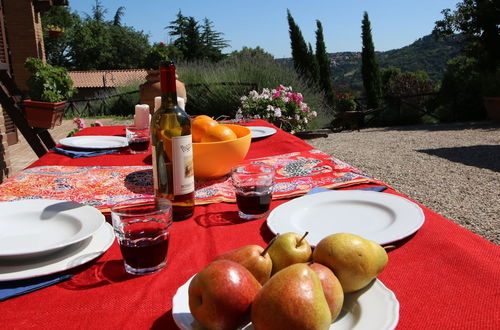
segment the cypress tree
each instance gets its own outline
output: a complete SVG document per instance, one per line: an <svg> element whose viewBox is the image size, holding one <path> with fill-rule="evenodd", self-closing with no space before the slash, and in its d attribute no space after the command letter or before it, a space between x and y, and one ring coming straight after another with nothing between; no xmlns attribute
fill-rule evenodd
<svg viewBox="0 0 500 330"><path fill-rule="evenodd" d="M291 41L292 55L295 70L302 75L307 79L314 81L314 71L307 45L304 39L299 26L295 22L288 8L287 10L287 17L289 25L289 32Z"/></svg>
<svg viewBox="0 0 500 330"><path fill-rule="evenodd" d="M328 99L331 103L333 100L333 86L330 65L330 60L326 51L326 47L324 41L323 30L321 22L317 19L316 42L316 57L319 69L319 84L322 89L325 93Z"/></svg>
<svg viewBox="0 0 500 330"><path fill-rule="evenodd" d="M363 84L367 101L368 108L377 108L380 103L380 98L382 94L381 87L381 82L379 65L375 55L374 47L371 32L371 26L367 12L364 12L364 16L362 22L362 72Z"/></svg>
<svg viewBox="0 0 500 330"><path fill-rule="evenodd" d="M319 66L315 55L313 51L312 47L310 43L308 43L308 50L309 60L311 64L311 69L312 75L314 82L318 82L319 80Z"/></svg>

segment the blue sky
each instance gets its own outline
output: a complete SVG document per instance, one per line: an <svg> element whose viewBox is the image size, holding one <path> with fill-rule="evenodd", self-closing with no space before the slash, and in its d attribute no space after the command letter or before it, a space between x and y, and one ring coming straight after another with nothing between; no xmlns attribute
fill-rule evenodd
<svg viewBox="0 0 500 330"><path fill-rule="evenodd" d="M382 51L399 48L408 45L432 31L435 21L442 18L441 10L446 8L455 9L458 0L421 0L417 1L399 0L319 0L299 1L255 0L251 1L231 0L183 0L179 1L155 0L101 0L102 5L108 10L107 18L111 20L118 7L125 6L123 23L149 34L151 42L169 42L170 38L165 28L174 18L180 9L185 16L192 16L200 23L205 17L213 21L216 31L224 33L224 37L232 47L224 49L225 53L240 49L245 46L250 47L260 46L277 58L290 57L291 52L286 15L287 8L291 10L292 15L299 26L307 42L315 45L316 19L322 22L327 52L350 51L361 51L361 22L364 11L368 12L371 24L375 50ZM95 0L70 0L70 8L82 15L91 13Z"/></svg>

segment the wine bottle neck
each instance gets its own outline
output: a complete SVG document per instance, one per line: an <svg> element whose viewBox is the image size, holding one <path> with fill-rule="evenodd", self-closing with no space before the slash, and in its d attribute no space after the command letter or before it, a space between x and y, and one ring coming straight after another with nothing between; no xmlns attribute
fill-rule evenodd
<svg viewBox="0 0 500 330"><path fill-rule="evenodd" d="M164 66L160 67L160 76L161 90L162 94L165 93L172 93L176 94L176 83L175 66L171 65L169 66Z"/></svg>
<svg viewBox="0 0 500 330"><path fill-rule="evenodd" d="M177 105L176 82L175 67L172 63L168 65L164 65L160 66L160 78L161 88L162 108L172 108Z"/></svg>

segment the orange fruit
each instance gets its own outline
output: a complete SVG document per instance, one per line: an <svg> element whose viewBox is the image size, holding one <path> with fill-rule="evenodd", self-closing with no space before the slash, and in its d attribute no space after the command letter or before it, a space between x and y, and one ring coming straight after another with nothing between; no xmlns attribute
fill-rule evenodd
<svg viewBox="0 0 500 330"><path fill-rule="evenodd" d="M218 122L210 118L206 119L207 118L200 118L202 119L194 120L192 123L192 141L195 142L200 142L202 138L206 133L209 128L214 127L219 125Z"/></svg>
<svg viewBox="0 0 500 330"><path fill-rule="evenodd" d="M192 120L193 122L201 119L212 119L212 118L206 115L199 115L195 117Z"/></svg>
<svg viewBox="0 0 500 330"><path fill-rule="evenodd" d="M224 125L219 125L214 127L210 127L202 137L200 142L214 142L227 141L236 140L237 138L236 134L228 127Z"/></svg>

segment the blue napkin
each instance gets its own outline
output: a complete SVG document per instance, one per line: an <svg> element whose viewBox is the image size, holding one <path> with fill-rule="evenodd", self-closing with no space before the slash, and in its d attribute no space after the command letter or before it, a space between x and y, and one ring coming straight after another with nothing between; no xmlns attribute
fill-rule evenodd
<svg viewBox="0 0 500 330"><path fill-rule="evenodd" d="M361 188L353 189L350 190L357 190L372 191L381 192L387 189L387 187L383 186L374 186L372 187ZM331 191L332 190L320 187L316 187L312 189L306 194L313 194L327 191Z"/></svg>
<svg viewBox="0 0 500 330"><path fill-rule="evenodd" d="M117 148L111 149L87 150L71 150L55 147L51 150L53 150L57 153L62 154L68 156L72 158L77 158L90 157L108 154L115 153L120 151L121 150Z"/></svg>
<svg viewBox="0 0 500 330"><path fill-rule="evenodd" d="M16 296L35 291L39 289L47 287L64 281L70 279L73 275L67 274L69 275L55 275L23 280L12 281L6 282L0 282L0 302Z"/></svg>

